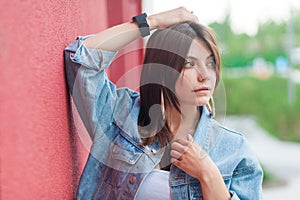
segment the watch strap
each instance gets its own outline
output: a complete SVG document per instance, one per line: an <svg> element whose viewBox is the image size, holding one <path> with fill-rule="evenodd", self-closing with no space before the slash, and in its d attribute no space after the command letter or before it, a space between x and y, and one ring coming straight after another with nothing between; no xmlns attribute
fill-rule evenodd
<svg viewBox="0 0 300 200"><path fill-rule="evenodd" d="M150 30L149 25L146 19L147 15L148 14L145 13L132 17L133 22L137 23L138 26L141 33L141 36L144 37L150 35Z"/></svg>

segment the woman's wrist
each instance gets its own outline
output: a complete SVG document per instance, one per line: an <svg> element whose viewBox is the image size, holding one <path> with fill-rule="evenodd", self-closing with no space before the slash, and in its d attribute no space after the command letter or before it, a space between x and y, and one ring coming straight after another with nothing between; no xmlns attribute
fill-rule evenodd
<svg viewBox="0 0 300 200"><path fill-rule="evenodd" d="M205 172L200 174L198 175L200 176L196 177L199 181L199 182L204 183L204 182L206 183L210 183L215 180L217 180L215 179L220 177L214 173Z"/></svg>
<svg viewBox="0 0 300 200"><path fill-rule="evenodd" d="M231 199L232 194L227 189L221 174L219 173L213 173L211 174L206 174L202 176L199 178L198 179L201 184L202 190L204 197L211 197L214 199L222 199L227 200ZM215 191L218 191L218 193L215 193ZM213 196L213 198L212 195L216 195L217 196Z"/></svg>
<svg viewBox="0 0 300 200"><path fill-rule="evenodd" d="M156 19L155 21L155 16L154 18L152 14L150 17L149 15L146 19L149 26L150 30L157 29L158 27Z"/></svg>
<svg viewBox="0 0 300 200"><path fill-rule="evenodd" d="M209 183L210 182L218 179L222 179L222 176L218 168L217 167L210 158L208 155L203 161L202 159L202 167L199 172L197 177L196 178L201 182L205 182Z"/></svg>

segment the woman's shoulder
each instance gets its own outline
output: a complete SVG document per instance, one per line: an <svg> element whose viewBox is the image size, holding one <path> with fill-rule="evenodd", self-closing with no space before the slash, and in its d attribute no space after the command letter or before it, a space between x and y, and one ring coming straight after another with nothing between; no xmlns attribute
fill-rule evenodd
<svg viewBox="0 0 300 200"><path fill-rule="evenodd" d="M259 163L253 148L244 135L244 134L233 130L221 124L214 120L213 119L212 125L219 134L215 139L211 149L210 154L216 162L217 160L221 163L225 163L223 171L228 171L230 169L234 169L235 172L240 172L241 169L246 171L260 168L259 167Z"/></svg>
<svg viewBox="0 0 300 200"><path fill-rule="evenodd" d="M220 149L224 150L224 152L234 153L238 156L243 157L255 157L254 151L253 150L247 139L243 133L233 130L224 125L221 124L217 121L213 119L211 121L211 126L214 133L217 137L216 141L218 145L223 146Z"/></svg>
<svg viewBox="0 0 300 200"><path fill-rule="evenodd" d="M228 127L224 124L222 124L218 121L214 119L211 119L210 122L211 127L215 129L218 129L219 132L223 134L224 134L230 138L234 138L240 140L246 139L245 138L245 137L243 133L239 132Z"/></svg>

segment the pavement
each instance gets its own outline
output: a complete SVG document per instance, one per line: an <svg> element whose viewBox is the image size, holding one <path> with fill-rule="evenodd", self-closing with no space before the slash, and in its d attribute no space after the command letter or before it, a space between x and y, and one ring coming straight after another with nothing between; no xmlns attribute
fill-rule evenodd
<svg viewBox="0 0 300 200"><path fill-rule="evenodd" d="M226 116L224 124L227 127L233 130L243 133L249 142L261 164L271 173L277 178L272 182L274 183L264 185L263 190L263 194L264 200L300 200L300 144L298 143L286 142L280 141L273 137L269 134L257 124L254 117L248 116Z"/></svg>

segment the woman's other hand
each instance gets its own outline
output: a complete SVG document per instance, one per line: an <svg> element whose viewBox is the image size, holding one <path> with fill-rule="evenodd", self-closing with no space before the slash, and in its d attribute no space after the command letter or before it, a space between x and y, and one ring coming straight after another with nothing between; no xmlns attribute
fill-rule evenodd
<svg viewBox="0 0 300 200"><path fill-rule="evenodd" d="M188 135L187 139L180 138L180 139L174 141L171 146L171 150L170 154L172 158L171 157L171 162L179 168L199 180L206 179L206 176L211 175L216 173L219 174L219 171L215 164L203 149L196 143L191 135Z"/></svg>
<svg viewBox="0 0 300 200"><path fill-rule="evenodd" d="M179 168L187 173L192 176L198 179L201 183L201 188L204 199L228 200L231 198L228 190L227 189L222 176L219 170L216 165L203 149L194 141L190 134L187 139L179 139L173 142L171 146L171 162Z"/></svg>

